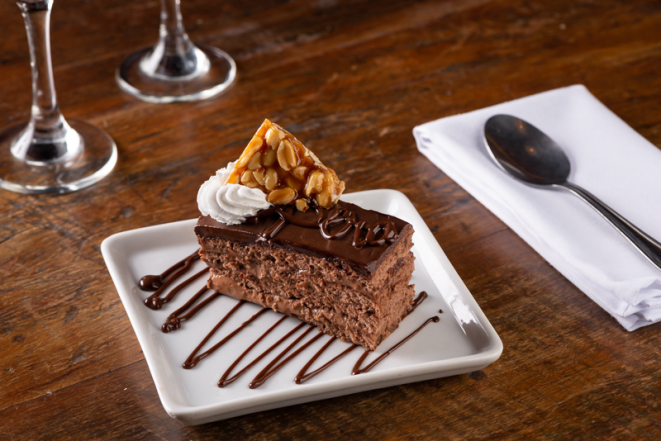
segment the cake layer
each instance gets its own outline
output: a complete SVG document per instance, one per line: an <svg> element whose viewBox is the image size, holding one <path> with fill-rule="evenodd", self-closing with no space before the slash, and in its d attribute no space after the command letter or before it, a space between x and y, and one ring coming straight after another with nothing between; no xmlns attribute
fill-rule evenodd
<svg viewBox="0 0 661 441"><path fill-rule="evenodd" d="M220 275L244 280L247 287L257 286L266 291L287 298L303 298L310 297L310 302L323 301L330 295L326 292L328 286L345 287L347 291L346 297L339 299L342 303L353 307L360 304L362 309L380 309L381 305L389 303L387 294L389 286L404 280L409 281L413 268L413 257L407 246L411 238L402 241L402 245L394 248L377 272L377 276L369 276L355 272L352 268L341 261L316 257L263 243L244 244L213 237L200 239L203 260ZM332 301L339 300L333 296Z"/></svg>
<svg viewBox="0 0 661 441"><path fill-rule="evenodd" d="M341 202L338 207L305 213L281 208L264 210L244 225L229 226L201 217L195 230L201 246L202 259L212 268L209 287L224 294L271 308L318 327L321 331L372 350L395 329L412 304L414 296L414 286L409 284L414 267L414 258L411 251L413 229L408 223L396 218Z"/></svg>
<svg viewBox="0 0 661 441"><path fill-rule="evenodd" d="M409 285L407 280L403 281L392 287L387 296L392 300L387 309L378 316L374 313L345 309L346 305L336 302L332 302L314 306L302 299L296 298L286 298L253 288L246 288L244 280L221 276L212 271L208 286L212 289L240 300L245 300L274 310L296 318L317 327L320 331L345 341L357 344L369 350L375 350L379 343L394 331L403 317L411 306L414 293L413 285ZM340 298L346 287L336 291L337 287L328 287L328 291L336 293Z"/></svg>

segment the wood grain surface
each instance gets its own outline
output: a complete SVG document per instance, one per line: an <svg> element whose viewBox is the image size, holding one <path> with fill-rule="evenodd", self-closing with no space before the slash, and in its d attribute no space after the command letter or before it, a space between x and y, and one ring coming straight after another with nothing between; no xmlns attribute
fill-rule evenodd
<svg viewBox="0 0 661 441"><path fill-rule="evenodd" d="M661 4L656 0L537 0L357 1L315 0L183 1L182 10L187 31L194 41L220 47L236 58L239 75L235 85L220 97L195 103L162 105L143 103L121 92L113 79L116 68L129 53L153 43L157 37L159 1L56 0L52 17L52 52L56 86L63 114L70 119L81 119L103 128L117 141L120 162L110 176L92 188L62 196L26 196L0 190L0 439L572 439L661 439L661 389L659 324L628 332L549 265L505 225L417 151L411 130L415 125L554 88L580 83L654 145L661 146ZM202 181L240 153L265 116L289 129L343 178L348 192L391 187L408 195L504 342L503 357L483 371L257 413L197 427L186 427L169 417L161 406L143 354L100 254L100 242L114 233L198 216L195 196ZM31 98L29 60L25 30L18 8L11 2L0 3L0 127L28 120Z"/></svg>

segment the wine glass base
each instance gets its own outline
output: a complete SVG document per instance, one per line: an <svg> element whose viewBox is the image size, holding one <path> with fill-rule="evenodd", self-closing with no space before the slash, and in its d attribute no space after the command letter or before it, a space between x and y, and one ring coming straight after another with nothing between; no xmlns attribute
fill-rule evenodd
<svg viewBox="0 0 661 441"><path fill-rule="evenodd" d="M14 126L0 133L0 188L23 194L60 194L76 191L87 187L97 182L110 173L117 161L117 149L115 143L107 133L95 127L80 121L68 120L69 125L78 132L84 143L82 152L69 161L45 165L31 165L13 156L10 149L13 140L18 136L25 125Z"/></svg>
<svg viewBox="0 0 661 441"><path fill-rule="evenodd" d="M205 53L210 63L208 71L201 75L193 78L186 78L178 79L174 76L170 79L164 79L146 74L140 67L141 61L152 49L151 47L145 48L129 56L116 71L116 81L122 90L146 102L158 103L186 102L206 99L215 96L229 87L236 77L236 65L233 59L225 52L216 48L205 46L198 46L198 49Z"/></svg>

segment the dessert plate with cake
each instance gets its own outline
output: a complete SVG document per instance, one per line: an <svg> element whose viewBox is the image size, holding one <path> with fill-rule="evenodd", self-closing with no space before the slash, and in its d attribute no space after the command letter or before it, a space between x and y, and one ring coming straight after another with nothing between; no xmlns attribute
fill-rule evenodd
<svg viewBox="0 0 661 441"><path fill-rule="evenodd" d="M197 198L201 218L119 233L103 241L102 253L144 353L164 408L170 415L186 424L200 424L243 414L394 385L477 371L499 358L503 344L411 203L400 191L381 190L344 194L344 183L292 134L266 119L239 158L202 183Z"/></svg>

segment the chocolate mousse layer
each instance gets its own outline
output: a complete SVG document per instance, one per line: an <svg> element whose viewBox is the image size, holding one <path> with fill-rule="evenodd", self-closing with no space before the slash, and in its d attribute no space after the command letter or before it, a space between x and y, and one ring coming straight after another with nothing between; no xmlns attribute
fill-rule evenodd
<svg viewBox="0 0 661 441"><path fill-rule="evenodd" d="M264 210L242 224L231 226L217 222L209 217L200 217L195 229L201 248L202 259L211 267L210 288L238 299L246 300L294 317L318 327L321 331L372 350L395 329L413 302L415 288L409 284L414 267L414 258L411 251L413 228L403 220L340 201L330 209L316 207L305 212L281 206Z"/></svg>

